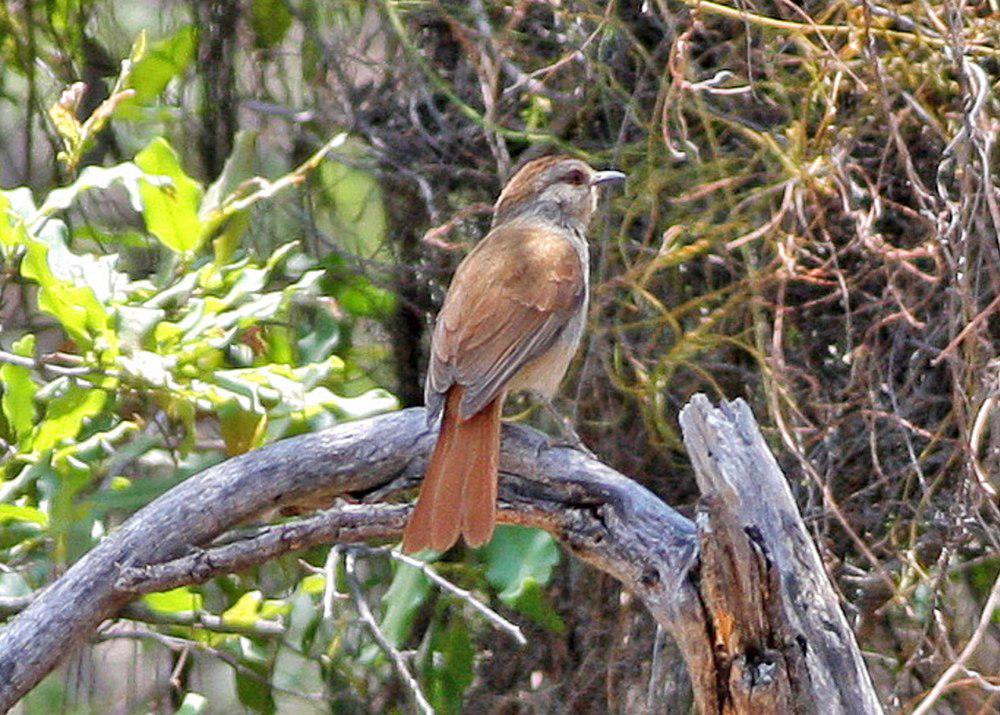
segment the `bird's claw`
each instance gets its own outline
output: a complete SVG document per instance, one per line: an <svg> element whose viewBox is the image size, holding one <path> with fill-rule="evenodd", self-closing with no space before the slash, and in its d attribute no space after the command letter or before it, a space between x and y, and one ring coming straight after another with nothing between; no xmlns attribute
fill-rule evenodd
<svg viewBox="0 0 1000 715"><path fill-rule="evenodd" d="M558 437L549 436L547 440L549 448L570 448L580 452L593 459L597 459L596 455L587 447L579 436L570 427L568 430L570 434L564 434Z"/></svg>

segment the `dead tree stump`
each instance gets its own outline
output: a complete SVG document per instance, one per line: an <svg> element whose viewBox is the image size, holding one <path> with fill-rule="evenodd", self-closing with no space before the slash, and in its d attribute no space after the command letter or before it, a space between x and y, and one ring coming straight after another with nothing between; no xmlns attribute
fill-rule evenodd
<svg viewBox="0 0 1000 715"><path fill-rule="evenodd" d="M863 659L815 546L807 532L788 485L747 404L740 399L714 408L704 396L698 394L680 413L685 442L702 495L696 516L700 561L692 575L703 604L708 637L713 646L713 663L718 712L760 715L767 713L882 713Z"/></svg>

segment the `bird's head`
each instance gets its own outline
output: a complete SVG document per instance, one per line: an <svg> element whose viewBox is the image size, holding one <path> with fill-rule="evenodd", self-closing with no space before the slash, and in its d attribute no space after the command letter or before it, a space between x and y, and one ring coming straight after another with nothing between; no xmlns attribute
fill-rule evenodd
<svg viewBox="0 0 1000 715"><path fill-rule="evenodd" d="M581 230L586 229L595 207L599 189L602 185L624 181L626 175L618 171L597 171L581 160L565 156L547 156L532 161L524 165L506 184L494 208L493 227L515 219L550 221Z"/></svg>

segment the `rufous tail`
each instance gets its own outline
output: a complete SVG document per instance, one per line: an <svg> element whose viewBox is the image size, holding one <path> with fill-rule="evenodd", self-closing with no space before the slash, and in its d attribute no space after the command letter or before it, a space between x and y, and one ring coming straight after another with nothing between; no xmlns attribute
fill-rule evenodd
<svg viewBox="0 0 1000 715"><path fill-rule="evenodd" d="M464 389L454 385L447 393L439 437L429 462L414 511L404 532L403 551L411 554L427 548L442 552L453 546L461 535L469 546L478 547L490 541L495 527L502 405L504 396L500 395L479 412L464 421L460 420L459 405Z"/></svg>

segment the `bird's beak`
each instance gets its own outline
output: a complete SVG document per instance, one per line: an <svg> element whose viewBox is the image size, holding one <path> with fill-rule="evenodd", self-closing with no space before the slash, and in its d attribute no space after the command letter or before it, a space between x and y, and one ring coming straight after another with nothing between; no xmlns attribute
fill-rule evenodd
<svg viewBox="0 0 1000 715"><path fill-rule="evenodd" d="M624 182L627 176L623 172L612 170L608 170L606 171L599 171L594 173L590 181L590 186L598 186L610 183Z"/></svg>

